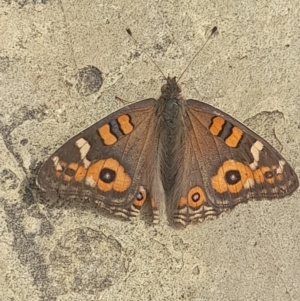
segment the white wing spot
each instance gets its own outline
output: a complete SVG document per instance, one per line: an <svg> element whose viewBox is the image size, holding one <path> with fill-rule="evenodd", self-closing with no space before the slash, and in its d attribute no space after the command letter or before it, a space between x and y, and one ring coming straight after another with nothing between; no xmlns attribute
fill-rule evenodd
<svg viewBox="0 0 300 301"><path fill-rule="evenodd" d="M75 142L75 144L78 148L82 148L87 142L85 139L81 138L79 139Z"/></svg>
<svg viewBox="0 0 300 301"><path fill-rule="evenodd" d="M91 147L90 145L85 139L81 138L75 142L75 144L79 149L80 152L80 156L83 162L85 168L88 168L91 163L90 161L86 159L86 155L87 155Z"/></svg>
<svg viewBox="0 0 300 301"><path fill-rule="evenodd" d="M60 163L59 161L60 161L58 156L56 156L52 158L52 160L54 163L54 164L56 171L62 171L63 169L63 168Z"/></svg>
<svg viewBox="0 0 300 301"><path fill-rule="evenodd" d="M255 183L254 179L248 179L243 186L245 189L249 189L255 185Z"/></svg>
<svg viewBox="0 0 300 301"><path fill-rule="evenodd" d="M279 174L283 173L284 165L287 163L283 160L279 160L278 165L279 163L279 167L276 169L276 173Z"/></svg>
<svg viewBox="0 0 300 301"><path fill-rule="evenodd" d="M96 186L96 182L94 181L93 177L89 176L88 178L87 176L85 181L87 185L91 187L95 187Z"/></svg>
<svg viewBox="0 0 300 301"><path fill-rule="evenodd" d="M90 161L85 158L83 160L84 167L87 169L91 163Z"/></svg>
<svg viewBox="0 0 300 301"><path fill-rule="evenodd" d="M263 145L260 141L257 141L253 143L250 150L252 155L254 159L254 161L249 165L252 170L255 170L257 168L260 155L260 153L264 146Z"/></svg>

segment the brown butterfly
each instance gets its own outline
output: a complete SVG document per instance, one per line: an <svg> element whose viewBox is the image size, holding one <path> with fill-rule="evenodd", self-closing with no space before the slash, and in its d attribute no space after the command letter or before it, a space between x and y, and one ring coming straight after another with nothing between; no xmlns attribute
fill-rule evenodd
<svg viewBox="0 0 300 301"><path fill-rule="evenodd" d="M55 191L60 195L82 196L91 198L114 214L128 218L137 216L145 201L149 198L153 211L153 223L158 223L160 212L165 206L169 220L186 225L195 221L202 221L208 217L213 217L231 209L238 204L253 199L266 199L281 198L291 194L299 185L297 175L286 161L270 144L229 115L205 103L193 99L186 100L182 97L180 87L175 78L166 78L166 84L162 86L160 98L143 100L125 107L113 113L72 138L60 148L45 162L40 171L37 180L38 185L46 192Z"/></svg>

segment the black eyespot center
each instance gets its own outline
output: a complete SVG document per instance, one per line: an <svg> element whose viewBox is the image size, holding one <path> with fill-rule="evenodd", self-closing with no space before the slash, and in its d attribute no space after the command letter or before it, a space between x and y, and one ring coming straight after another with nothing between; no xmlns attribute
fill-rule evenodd
<svg viewBox="0 0 300 301"><path fill-rule="evenodd" d="M264 175L266 179L270 179L274 177L274 173L272 171L268 171L264 173Z"/></svg>
<svg viewBox="0 0 300 301"><path fill-rule="evenodd" d="M238 183L241 179L241 175L239 171L240 170L230 170L226 172L225 177L227 183L231 185L234 185Z"/></svg>
<svg viewBox="0 0 300 301"><path fill-rule="evenodd" d="M105 183L110 183L114 181L116 177L116 172L113 170L108 168L104 168L100 171L99 175L99 179Z"/></svg>
<svg viewBox="0 0 300 301"><path fill-rule="evenodd" d="M195 193L191 196L192 201L195 202L199 201L200 197L200 193L197 192Z"/></svg>
<svg viewBox="0 0 300 301"><path fill-rule="evenodd" d="M141 201L142 201L144 197L142 193L140 192L138 192L136 198L136 200Z"/></svg>
<svg viewBox="0 0 300 301"><path fill-rule="evenodd" d="M75 174L75 170L68 167L67 167L64 172L64 174L69 175L67 176L73 177Z"/></svg>

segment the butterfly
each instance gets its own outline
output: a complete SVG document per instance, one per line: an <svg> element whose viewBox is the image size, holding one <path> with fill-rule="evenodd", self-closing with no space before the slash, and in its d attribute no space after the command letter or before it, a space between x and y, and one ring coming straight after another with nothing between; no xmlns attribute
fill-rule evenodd
<svg viewBox="0 0 300 301"><path fill-rule="evenodd" d="M298 177L286 160L266 141L231 116L212 106L196 100L183 98L180 87L175 77L168 77L162 87L159 99L145 99L129 105L111 114L69 140L60 148L42 165L37 178L38 187L47 192L55 192L62 196L74 196L90 198L113 214L127 218L136 217L147 199L150 203L153 213L153 223L157 225L163 210L171 221L185 226L191 223L219 216L222 212L229 211L238 204L253 199L268 199L281 198L289 195L299 187Z"/></svg>

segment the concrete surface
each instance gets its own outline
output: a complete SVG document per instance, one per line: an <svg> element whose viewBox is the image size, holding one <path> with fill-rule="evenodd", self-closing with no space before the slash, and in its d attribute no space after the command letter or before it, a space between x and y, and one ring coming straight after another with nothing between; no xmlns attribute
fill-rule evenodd
<svg viewBox="0 0 300 301"><path fill-rule="evenodd" d="M229 214L222 215L219 219L188 227L184 230L175 230L166 223L154 227L149 223L150 213L147 207L136 221L128 222L113 218L99 210L93 203L76 203L48 198L39 191L34 182L40 164L67 139L123 105L115 96L132 102L146 98L159 96L163 79L156 67L139 49L125 32L125 27L130 27L135 36L166 75L179 76L194 54L201 46L212 27L218 25L219 35L212 39L186 72L181 81L184 97L204 100L243 121L275 146L300 174L299 148L300 140L300 63L300 7L298 1L196 1L102 1L62 1L4 0L0 2L0 150L0 232L0 300L193 300L300 300L300 190L282 200L254 202L238 206ZM101 70L104 82L101 86L97 70Z"/></svg>

